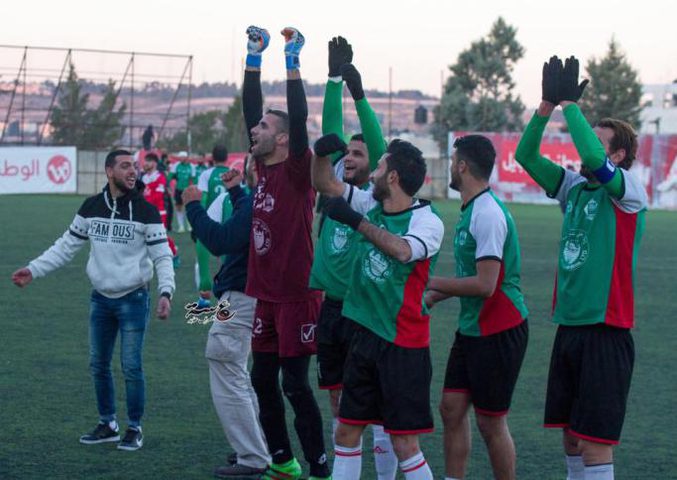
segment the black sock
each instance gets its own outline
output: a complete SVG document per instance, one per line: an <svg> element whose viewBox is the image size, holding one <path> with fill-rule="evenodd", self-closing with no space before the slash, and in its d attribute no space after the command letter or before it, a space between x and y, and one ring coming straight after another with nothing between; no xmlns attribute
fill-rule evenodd
<svg viewBox="0 0 677 480"><path fill-rule="evenodd" d="M284 394L292 405L295 415L294 425L304 452L305 459L310 464L310 476L328 477L330 473L324 442L321 414L308 380L310 356L287 358L280 359L282 370L282 383Z"/></svg>
<svg viewBox="0 0 677 480"><path fill-rule="evenodd" d="M257 395L260 410L259 418L269 449L273 462L278 464L287 462L293 458L292 452L286 425L284 401L279 386L279 373L280 363L278 355L274 353L253 352L253 363L251 375L252 384Z"/></svg>

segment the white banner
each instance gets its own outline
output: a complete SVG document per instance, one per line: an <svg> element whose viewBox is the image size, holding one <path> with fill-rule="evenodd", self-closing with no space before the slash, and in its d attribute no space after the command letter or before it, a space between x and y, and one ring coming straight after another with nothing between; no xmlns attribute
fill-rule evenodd
<svg viewBox="0 0 677 480"><path fill-rule="evenodd" d="M25 193L75 193L77 189L77 156L75 147L0 147L0 194Z"/></svg>

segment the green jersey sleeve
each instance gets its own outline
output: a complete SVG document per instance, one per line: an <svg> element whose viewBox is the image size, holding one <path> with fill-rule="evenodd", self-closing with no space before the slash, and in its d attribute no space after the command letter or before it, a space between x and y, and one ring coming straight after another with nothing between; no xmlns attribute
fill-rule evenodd
<svg viewBox="0 0 677 480"><path fill-rule="evenodd" d="M334 81L329 79L326 86L323 105L322 120L322 135L333 133L337 134L342 140L344 136L343 127L343 114L342 103L343 81ZM333 164L343 155L339 153L330 156Z"/></svg>
<svg viewBox="0 0 677 480"><path fill-rule="evenodd" d="M585 118L577 104L572 103L566 106L563 111L572 139L581 158L582 164L594 172L604 167L607 162L607 155L604 147L590 125ZM621 198L624 193L624 185L623 176L617 167L613 175L603 186L612 197L617 198Z"/></svg>
<svg viewBox="0 0 677 480"><path fill-rule="evenodd" d="M552 197L556 195L564 175L564 169L540 154L540 145L543 133L549 119L549 117L541 116L535 113L526 127L521 138L515 153L516 160L527 172L533 179L539 185L545 190L548 195Z"/></svg>
<svg viewBox="0 0 677 480"><path fill-rule="evenodd" d="M386 148L382 130L378 118L365 97L355 102L357 112L363 137L368 150L370 171L375 170L379 160L385 152Z"/></svg>

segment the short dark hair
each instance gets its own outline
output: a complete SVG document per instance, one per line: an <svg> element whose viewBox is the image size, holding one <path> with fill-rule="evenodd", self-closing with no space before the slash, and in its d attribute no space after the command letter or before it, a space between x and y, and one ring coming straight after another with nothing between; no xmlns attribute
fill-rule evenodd
<svg viewBox="0 0 677 480"><path fill-rule="evenodd" d="M214 162L218 163L222 163L226 161L228 156L228 151L225 145L221 144L217 144L213 147L212 154L212 158Z"/></svg>
<svg viewBox="0 0 677 480"><path fill-rule="evenodd" d="M427 167L421 151L409 142L398 139L394 139L389 144L387 148L388 157L386 157L387 167L386 173L393 171L398 172L399 181L399 185L406 194L413 197L423 185L427 171Z"/></svg>
<svg viewBox="0 0 677 480"><path fill-rule="evenodd" d="M365 143L364 138L362 133L357 133L353 135L352 135L350 139L350 141L357 141Z"/></svg>
<svg viewBox="0 0 677 480"><path fill-rule="evenodd" d="M455 140L453 146L456 150L458 158L468 163L470 173L476 178L484 180L489 180L495 163L496 151L491 141L486 137L482 135L466 135Z"/></svg>
<svg viewBox="0 0 677 480"><path fill-rule="evenodd" d="M116 149L107 154L105 161L105 168L112 168L115 166L116 160L118 156L131 156L131 152L127 150L121 149Z"/></svg>
<svg viewBox="0 0 677 480"><path fill-rule="evenodd" d="M623 160L619 162L618 166L627 170L631 167L636 158L638 147L637 133L629 123L621 120L610 118L603 118L597 124L598 127L607 128L611 129L614 133L609 145L610 153L614 153L620 149L624 149L626 154Z"/></svg>
<svg viewBox="0 0 677 480"><path fill-rule="evenodd" d="M154 153L151 152L146 155L144 159L146 161L152 161L159 162L159 160L158 156Z"/></svg>
<svg viewBox="0 0 677 480"><path fill-rule="evenodd" d="M265 114L271 114L281 119L281 125L280 129L281 133L289 133L289 117L288 113L281 110L275 109L268 109Z"/></svg>

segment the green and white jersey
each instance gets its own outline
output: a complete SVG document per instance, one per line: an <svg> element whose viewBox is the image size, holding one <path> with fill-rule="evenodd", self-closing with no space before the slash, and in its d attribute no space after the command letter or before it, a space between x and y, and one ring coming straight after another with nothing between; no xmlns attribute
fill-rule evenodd
<svg viewBox="0 0 677 480"><path fill-rule="evenodd" d="M400 237L409 243L413 255L407 263L402 263L382 252L362 235L358 235L351 251L353 258L352 272L349 279L349 286L344 299L342 314L368 329L385 340L406 348L421 348L429 346L430 340L429 313L423 299L426 286L434 268L444 233L444 226L437 212L428 201L415 199L411 207L399 213L387 213L383 211L382 205L374 200L371 192L347 186L344 196L352 208L365 215L371 223Z"/></svg>
<svg viewBox="0 0 677 480"><path fill-rule="evenodd" d="M561 237L553 313L553 321L558 324L575 326L602 323L621 328L632 328L634 324L634 286L637 251L644 228L648 198L640 180L627 170L619 169L623 178L623 193L619 199L613 198L601 184L589 183L579 174L563 169L560 185L555 194L565 213Z"/></svg>
<svg viewBox="0 0 677 480"><path fill-rule="evenodd" d="M310 288L323 290L328 297L334 300L342 301L346 294L351 276L353 259L351 248L360 236L360 234L348 226L325 216L315 247L315 251L309 284ZM370 184L363 190L372 192L372 185ZM346 200L350 203L352 199L352 192Z"/></svg>
<svg viewBox="0 0 677 480"><path fill-rule="evenodd" d="M199 181L201 174L209 168L208 165L206 165L202 163L198 163L195 167L195 176L193 182L193 183L197 185Z"/></svg>
<svg viewBox="0 0 677 480"><path fill-rule="evenodd" d="M195 167L190 163L177 162L172 165L171 170L171 177L176 180L176 190L185 190L191 183L195 175Z"/></svg>
<svg viewBox="0 0 677 480"><path fill-rule="evenodd" d="M228 167L221 165L211 167L206 170L200 175L197 186L201 191L207 195L206 200L206 207L208 207L220 194L225 193L227 194L227 190L221 179L221 175L229 171Z"/></svg>
<svg viewBox="0 0 677 480"><path fill-rule="evenodd" d="M489 298L466 296L460 298L459 330L461 334L469 336L486 336L512 328L522 323L527 317L528 313L520 287L521 256L517 232L512 216L504 204L487 188L463 206L455 231L454 240L454 252L456 264L456 276L460 278L477 276L476 262L487 260L496 260L500 262L500 272L494 292Z"/></svg>

